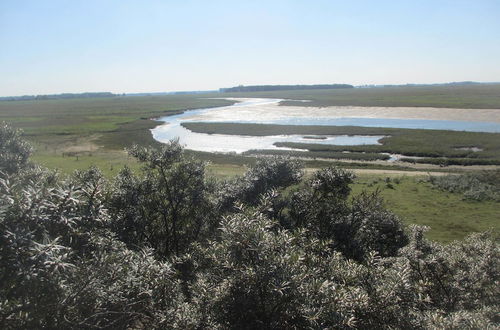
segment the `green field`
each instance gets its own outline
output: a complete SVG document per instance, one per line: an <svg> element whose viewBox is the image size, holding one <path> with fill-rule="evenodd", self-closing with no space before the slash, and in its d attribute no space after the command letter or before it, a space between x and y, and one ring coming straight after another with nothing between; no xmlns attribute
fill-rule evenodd
<svg viewBox="0 0 500 330"><path fill-rule="evenodd" d="M107 138L103 138L107 148L122 148L128 141L122 141L124 136L131 134L143 141L150 140L147 128L155 127L155 122L149 119L166 115L179 113L185 110L221 106L233 104L235 102L221 99L202 98L190 95L174 95L170 96L140 96L100 98L67 99L20 101L0 101L0 120L9 122L16 127L22 128L28 137L37 136L84 136L92 134L112 134Z"/></svg>
<svg viewBox="0 0 500 330"><path fill-rule="evenodd" d="M69 99L23 101L0 101L0 121L6 121L23 130L26 138L35 145L34 159L46 166L59 169L64 173L94 165L102 168L105 173L112 175L115 169L125 164L134 167L134 162L124 153L124 148L134 144L149 145L156 144L149 130L159 124L153 118L182 112L191 109L222 106L233 104L233 101L197 97L192 95L174 95L170 96L140 96L101 98Z"/></svg>
<svg viewBox="0 0 500 330"><path fill-rule="evenodd" d="M426 233L429 238L437 241L446 242L461 239L472 232L480 232L492 229L498 234L499 227L500 211L499 203L492 201L476 201L464 199L463 194L446 192L434 187L428 180L428 176L372 175L363 174L358 176L353 187L353 195L359 194L362 190L373 191L378 189L385 201L386 207L398 215L407 224L416 224L428 226L432 228Z"/></svg>

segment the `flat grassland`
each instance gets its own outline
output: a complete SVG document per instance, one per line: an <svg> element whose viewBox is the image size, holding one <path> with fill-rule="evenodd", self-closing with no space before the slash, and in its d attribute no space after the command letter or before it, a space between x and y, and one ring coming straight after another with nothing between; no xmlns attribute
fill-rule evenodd
<svg viewBox="0 0 500 330"><path fill-rule="evenodd" d="M133 96L87 99L20 101L0 101L0 121L6 121L24 130L26 138L35 145L34 160L48 167L57 168L66 173L96 165L108 176L113 176L125 164L134 168L139 165L124 152L124 148L133 144L150 145L156 144L148 130L159 124L151 119L191 109L229 105L234 101L212 98L239 97L268 97L309 101L284 101L285 105L324 107L337 105L354 106L404 106L485 109L500 109L500 84L485 85L367 88L344 90L318 90L240 93L155 96ZM375 189L379 184L388 207L404 218L407 223L427 224L433 227L428 237L445 242L463 237L468 232L499 227L498 202L465 202L461 195L443 192L411 178L401 179L399 184L393 184L394 189L387 188L384 180L374 183L378 177L374 174L360 177L354 185L354 194L363 189ZM385 151L409 151L426 156L435 152L453 159L487 159L494 160L500 157L497 134L475 133L386 129L380 129L390 136L385 143L390 149L374 146L367 150L350 147L351 152L361 154L366 151L375 155ZM210 172L218 176L229 176L242 173L245 165L253 162L254 158L237 155L229 155L189 152L197 157L211 161ZM341 163L318 160L311 160L306 163L308 167L320 167L330 164L342 164L350 168L369 168L409 170L402 166L388 166L380 164ZM368 128L344 127L345 134L368 134ZM454 150L456 146L481 147L483 151L473 153L466 150ZM306 145L310 152L318 152L317 147ZM334 146L324 152L339 152ZM372 134L380 135L380 131L374 128Z"/></svg>
<svg viewBox="0 0 500 330"><path fill-rule="evenodd" d="M386 207L396 214L407 224L415 224L429 226L430 228L426 235L431 239L447 243L452 241L461 239L471 232L479 232L493 229L498 234L500 214L499 203L494 201L477 201L464 199L463 195L440 190L427 181L428 177L422 176L395 175L387 174L383 175L377 174L359 174L353 185L353 196L364 190L371 192L377 190L384 199Z"/></svg>
<svg viewBox="0 0 500 330"><path fill-rule="evenodd" d="M135 143L142 145L153 145L157 143L152 137L149 130L159 124L153 118L171 114L176 114L191 109L232 105L234 101L206 98L190 95L174 95L170 96L132 96L105 98L65 99L24 101L0 101L0 121L5 121L23 130L25 135L35 146L34 160L48 167L58 168L64 173L69 173L76 169L83 169L95 164L107 174L112 175L125 164L135 167L135 162L127 156L123 149Z"/></svg>

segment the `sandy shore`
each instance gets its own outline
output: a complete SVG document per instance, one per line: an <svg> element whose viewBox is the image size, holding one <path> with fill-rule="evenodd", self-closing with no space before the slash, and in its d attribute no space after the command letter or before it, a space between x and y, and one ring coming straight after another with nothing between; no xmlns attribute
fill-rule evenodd
<svg viewBox="0 0 500 330"><path fill-rule="evenodd" d="M253 118L261 120L269 120L278 119L284 116L295 117L318 117L341 118L351 117L360 118L414 119L441 120L480 122L493 122L500 123L500 109L468 109L446 108L418 107L371 107L349 106L333 106L320 108L316 107L282 106L277 103L252 105L238 107L238 112L233 108L217 109L202 115L190 117L189 119L203 121L232 120L237 121L242 119L249 120ZM232 100L243 101L249 100L242 98L235 98Z"/></svg>

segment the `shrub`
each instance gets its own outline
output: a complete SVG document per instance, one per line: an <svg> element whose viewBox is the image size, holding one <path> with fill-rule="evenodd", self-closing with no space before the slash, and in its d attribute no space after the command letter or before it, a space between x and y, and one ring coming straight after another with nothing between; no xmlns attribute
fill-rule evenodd
<svg viewBox="0 0 500 330"><path fill-rule="evenodd" d="M32 148L28 143L21 138L21 131L15 129L8 125L4 122L0 122L0 156L0 174L13 174L29 165L29 158L31 154Z"/></svg>
<svg viewBox="0 0 500 330"><path fill-rule="evenodd" d="M462 193L466 199L479 200L489 200L500 201L500 170L493 170L489 171L486 171L474 173L468 173L461 175L450 175L438 177L430 177L429 180L433 185L441 189L456 193Z"/></svg>
<svg viewBox="0 0 500 330"><path fill-rule="evenodd" d="M208 195L210 186L206 183L205 172L205 163L187 158L177 140L170 143L158 149L134 147L129 152L144 164L141 175L137 176L128 169L121 171L115 182L111 195L109 204L113 222L112 226L117 235L131 247L152 247L159 256L164 257L180 253L214 226L210 222L214 207Z"/></svg>
<svg viewBox="0 0 500 330"><path fill-rule="evenodd" d="M423 227L404 228L397 217L385 209L379 194L362 194L350 201L350 184L354 177L352 173L333 167L320 170L298 185L302 171L299 164L282 159L264 159L235 181L220 184L205 177L204 164L186 157L176 141L158 149L135 148L131 151L145 166L138 176L126 168L109 184L95 167L63 180L53 173L21 161L0 176L0 328L5 329L108 329L115 328L138 329L234 329L358 328L367 329L392 328L411 329L434 328L493 328L499 326L500 289L499 285L500 247L498 239L488 234L475 234L463 241L442 245L426 240ZM482 184L497 180L498 172L489 172L473 178ZM0 154L0 164L6 164L9 152Z"/></svg>

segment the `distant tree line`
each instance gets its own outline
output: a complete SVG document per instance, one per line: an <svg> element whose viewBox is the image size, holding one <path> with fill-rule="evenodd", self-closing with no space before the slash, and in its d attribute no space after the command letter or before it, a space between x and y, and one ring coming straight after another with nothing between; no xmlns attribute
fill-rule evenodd
<svg viewBox="0 0 500 330"><path fill-rule="evenodd" d="M113 179L107 180L96 167L76 172L69 177L60 177L57 173L32 164L29 159L31 148L14 129L0 122L0 329L492 329L500 327L500 245L497 237L490 234L475 234L462 241L441 245L424 238L425 227L405 227L397 216L387 210L378 194L364 193L353 198L350 187L355 175L340 168L328 167L305 177L301 163L285 158L260 158L243 176L221 180L206 175L205 163L187 156L178 142L173 141L160 148L134 147L128 151L143 165L137 174L126 167Z"/></svg>
<svg viewBox="0 0 500 330"><path fill-rule="evenodd" d="M119 96L119 94L115 94L108 92L88 92L86 93L64 93L60 94L40 95L30 95L18 96L0 97L0 101L11 101L32 100L43 100L64 99L87 98L99 98L112 97Z"/></svg>
<svg viewBox="0 0 500 330"><path fill-rule="evenodd" d="M273 91L296 90L303 90L326 89L343 89L354 88L354 86L347 84L318 84L316 85L266 85L244 86L240 85L235 87L227 88L220 88L219 91L222 92L244 92L267 91Z"/></svg>
<svg viewBox="0 0 500 330"><path fill-rule="evenodd" d="M481 82L467 81L463 81L459 82L436 83L419 84L415 83L401 84L387 84L381 85L371 84L356 86L359 88L371 88L392 87L421 87L444 86L456 86L479 85L487 85L498 84L498 82L485 83Z"/></svg>

